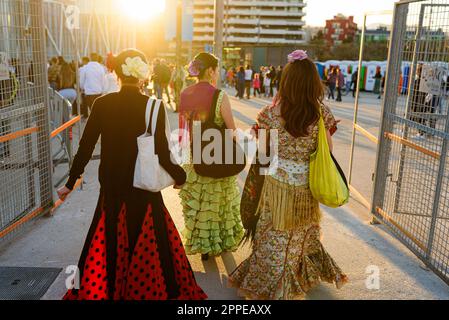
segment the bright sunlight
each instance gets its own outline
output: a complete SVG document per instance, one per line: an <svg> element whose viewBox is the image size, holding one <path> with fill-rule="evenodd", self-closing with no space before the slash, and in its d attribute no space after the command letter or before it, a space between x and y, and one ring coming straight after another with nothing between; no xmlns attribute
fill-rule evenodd
<svg viewBox="0 0 449 320"><path fill-rule="evenodd" d="M166 4L166 0L119 0L119 7L125 14L131 18L141 21L147 21L156 16L159 15L165 11Z"/></svg>

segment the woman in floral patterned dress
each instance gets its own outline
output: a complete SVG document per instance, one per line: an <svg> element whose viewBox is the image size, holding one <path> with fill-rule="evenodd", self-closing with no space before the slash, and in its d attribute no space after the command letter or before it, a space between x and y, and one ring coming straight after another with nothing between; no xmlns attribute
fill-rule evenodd
<svg viewBox="0 0 449 320"><path fill-rule="evenodd" d="M278 134L277 167L266 176L258 211L260 215L254 240L252 254L230 276L230 285L239 289L240 294L249 299L289 300L302 299L309 290L323 281L335 283L338 289L347 282L347 278L327 252L320 241L320 229L321 213L318 202L312 196L308 182L310 156L317 149L318 123L321 114L324 119L328 135L329 144L332 150L332 140L330 131L336 127L336 122L330 110L323 105L324 91L316 67L304 51L299 50L289 55L289 63L285 68L281 81L279 94L273 106L267 107L260 112L257 125L258 129L277 130Z"/></svg>

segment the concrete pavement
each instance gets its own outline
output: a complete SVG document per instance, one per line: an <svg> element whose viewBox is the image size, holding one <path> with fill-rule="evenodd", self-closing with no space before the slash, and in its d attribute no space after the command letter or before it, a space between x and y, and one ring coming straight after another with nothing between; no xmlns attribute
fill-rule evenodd
<svg viewBox="0 0 449 320"><path fill-rule="evenodd" d="M311 292L308 298L313 300L334 299L449 299L449 287L431 272L424 269L420 261L382 226L372 226L368 223L370 217L366 209L359 205L355 199L348 206L338 209L323 208L325 215L323 223L323 244L350 279L350 283L339 291L329 284L322 284ZM75 191L67 201L58 209L53 217L48 218L42 217L33 222L25 232L0 248L0 266L66 267L77 263L95 208L99 191L97 176L98 161L92 161L87 167L83 191ZM190 260L198 281L211 299L238 299L235 290L226 288L227 275L250 254L250 247L243 247L234 253L229 253L206 262L201 261L200 256L191 256ZM347 154L350 112L351 103L347 97L348 102L334 107L334 113L343 120L340 131L336 137L336 154L341 162L345 163ZM253 122L258 110L269 102L261 99L248 102L231 99L239 127L246 128ZM179 230L184 226L179 198L176 190L168 189L164 193L164 200ZM65 276L62 272L43 299L60 299L65 293ZM369 96L361 114L370 130L375 130L377 110L375 104L370 104ZM363 152L361 156L369 159L374 148L362 141L359 146ZM355 172L361 176L369 174L366 166L357 167ZM370 183L361 178L361 186L369 190ZM378 272L379 287L375 288L378 281L368 281ZM176 114L170 115L173 128L176 124ZM245 181L242 175L240 182Z"/></svg>

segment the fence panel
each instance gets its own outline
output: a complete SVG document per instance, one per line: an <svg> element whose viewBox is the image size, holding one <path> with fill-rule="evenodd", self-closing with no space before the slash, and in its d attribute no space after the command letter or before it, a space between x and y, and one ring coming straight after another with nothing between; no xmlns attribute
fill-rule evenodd
<svg viewBox="0 0 449 320"><path fill-rule="evenodd" d="M449 0L432 0L430 1L402 1L396 4L394 23L387 76L386 92L376 168L376 178L373 199L373 213L396 233L399 239L429 266L449 284L449 158L448 153L449 131L448 110L449 76Z"/></svg>
<svg viewBox="0 0 449 320"><path fill-rule="evenodd" d="M42 15L42 0L1 0L0 5L0 240L24 223L48 210L53 204L53 193L49 136L49 123L47 87L47 80L45 42Z"/></svg>

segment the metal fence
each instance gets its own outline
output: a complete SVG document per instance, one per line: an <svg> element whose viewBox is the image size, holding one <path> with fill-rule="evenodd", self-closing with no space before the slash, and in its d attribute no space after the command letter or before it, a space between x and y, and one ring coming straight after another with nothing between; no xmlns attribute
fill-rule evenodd
<svg viewBox="0 0 449 320"><path fill-rule="evenodd" d="M82 129L80 124L79 107L82 102L79 87L79 63L81 56L94 52L104 55L110 52L116 53L126 48L135 46L135 23L124 18L120 13L108 9L109 1L63 0L0 0L0 243L20 231L31 220L43 214L51 212L60 205L62 201L53 201L56 188L63 184L67 178L77 140L80 138ZM64 58L76 71L76 80L77 98L73 105L56 91L48 88L47 59L57 56ZM81 186L81 181L77 181L76 187Z"/></svg>
<svg viewBox="0 0 449 320"><path fill-rule="evenodd" d="M62 56L69 61L77 59L80 60L82 56L89 56L90 53L95 52L103 56L111 52L117 53L124 49L136 47L136 26L135 22L108 7L112 6L110 0L97 0L93 1L73 0L45 0L43 4L44 21L47 43L47 51L48 57Z"/></svg>
<svg viewBox="0 0 449 320"><path fill-rule="evenodd" d="M412 250L425 264L449 284L449 156L448 152L449 138L448 100L449 86L448 82L449 66L449 0L432 0L430 1L402 1L395 4L394 23L391 38L383 114L379 142L372 209L377 218L388 226L406 246Z"/></svg>
<svg viewBox="0 0 449 320"><path fill-rule="evenodd" d="M0 239L16 230L21 225L51 208L53 204L53 192L49 135L49 123L45 45L45 41L42 17L42 0L1 0L0 5L0 186Z"/></svg>

